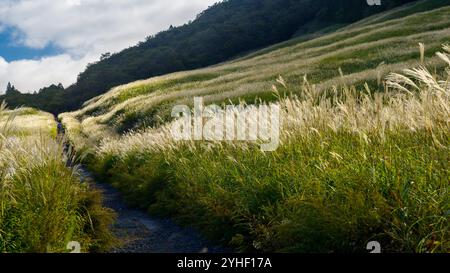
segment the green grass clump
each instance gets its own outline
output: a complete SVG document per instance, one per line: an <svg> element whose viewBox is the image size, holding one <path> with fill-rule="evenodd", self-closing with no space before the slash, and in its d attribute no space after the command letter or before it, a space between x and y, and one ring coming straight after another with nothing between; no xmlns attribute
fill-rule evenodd
<svg viewBox="0 0 450 273"><path fill-rule="evenodd" d="M66 247L69 241L79 241L83 252L107 250L114 243L114 239L109 229L114 217L113 213L102 206L101 194L89 186L86 182L82 182L75 169L67 167L68 158L64 155L63 144L51 136L53 131L48 132L44 127L41 134L28 135L10 134L9 126L21 127L12 116L0 129L0 253L25 252L41 253L46 252L70 252ZM38 112L25 110L28 118L34 120L32 115ZM4 113L8 112L2 107L0 111Z"/></svg>
<svg viewBox="0 0 450 273"><path fill-rule="evenodd" d="M397 132L388 134L383 142L374 139L369 145L358 136L343 132L328 131L315 138L295 138L272 154L263 154L257 148L242 150L227 146L210 150L201 149L181 149L168 157L158 153L144 153L128 154L124 160L105 159L97 164L103 167L103 176L121 190L132 204L158 214L174 216L182 222L192 224L213 238L244 251L289 252L363 252L368 241L379 240L385 252L450 252L449 199L450 156L447 149L436 147L433 143L433 136L428 132ZM450 135L448 131L440 139L443 146L450 147Z"/></svg>

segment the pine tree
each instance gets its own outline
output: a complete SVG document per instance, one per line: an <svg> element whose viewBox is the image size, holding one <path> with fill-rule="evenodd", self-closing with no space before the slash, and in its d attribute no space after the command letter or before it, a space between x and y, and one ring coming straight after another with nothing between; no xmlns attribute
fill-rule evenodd
<svg viewBox="0 0 450 273"><path fill-rule="evenodd" d="M13 85L9 82L8 81L6 92L6 94L11 94L19 92L15 87L14 85Z"/></svg>
<svg viewBox="0 0 450 273"><path fill-rule="evenodd" d="M8 82L6 90L7 93L13 90L13 87L11 83L9 82Z"/></svg>

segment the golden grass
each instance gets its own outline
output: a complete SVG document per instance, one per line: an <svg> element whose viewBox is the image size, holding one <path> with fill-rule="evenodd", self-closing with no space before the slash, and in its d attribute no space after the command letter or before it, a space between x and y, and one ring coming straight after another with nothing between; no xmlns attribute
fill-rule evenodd
<svg viewBox="0 0 450 273"><path fill-rule="evenodd" d="M317 89L326 90L338 85L353 85L371 81L378 82L390 72L413 66L425 58L425 53L429 57L424 65L431 67L439 62L438 58L431 55L433 50L437 50L442 43L448 42L450 21L447 15L450 10L449 6L436 10L412 15L405 18L365 26L356 25L326 36L252 57L234 61L208 68L185 72L181 72L132 83L114 88L109 92L85 103L85 107L72 113L64 113L61 117L80 129L90 140L92 145L103 136L119 137L117 130L126 120L127 115L134 114L145 115L154 110L153 115L160 115L165 119L171 106L178 104L191 104L194 96L203 96L206 103L221 102L242 97L270 97L271 84L279 75L283 75L294 94L300 92L300 83L303 76L308 74L311 84L316 84ZM155 85L155 89L149 93L145 92L123 97L131 90L147 88ZM197 80L184 82L183 79L204 74L216 75L206 80ZM426 41L427 51L418 52L417 45ZM160 88L156 87L165 82L174 83ZM338 74L340 66L345 77ZM375 35L381 37L374 40Z"/></svg>
<svg viewBox="0 0 450 273"><path fill-rule="evenodd" d="M424 129L437 132L450 130L450 86L449 79L438 81L424 66L414 69L404 69L403 74L391 73L386 79L388 92L374 93L367 90L361 92L353 88L345 87L343 92L336 87L324 91L309 83L306 78L302 84L302 91L298 96L281 100L278 104L283 111L281 116L283 125L281 143L289 142L289 137L293 135L308 135L329 129L335 132L344 131L357 134L366 139L368 135L378 135L382 140L387 131L406 131L416 132ZM150 128L141 132L132 132L119 138L103 135L97 149L98 155L110 154L126 156L130 152L150 150L161 151L178 147L180 143L175 142L170 132L173 122L156 129ZM280 87L275 87L278 93L285 91L289 93L282 77L279 77ZM448 54L439 52L437 55L444 61L448 61ZM256 116L257 107L252 109L256 113L249 116ZM192 141L192 148L197 147ZM443 46L445 50L449 50L447 46Z"/></svg>
<svg viewBox="0 0 450 273"><path fill-rule="evenodd" d="M8 130L10 134L29 135L36 135L43 134L52 136L56 136L56 122L53 115L30 108L20 108L13 110L4 110L0 116L0 127L7 126L9 118L13 116L14 122L9 122Z"/></svg>

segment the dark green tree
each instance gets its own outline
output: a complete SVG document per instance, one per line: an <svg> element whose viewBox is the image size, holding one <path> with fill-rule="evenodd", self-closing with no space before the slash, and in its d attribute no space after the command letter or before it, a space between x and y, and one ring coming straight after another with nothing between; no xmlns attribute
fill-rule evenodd
<svg viewBox="0 0 450 273"><path fill-rule="evenodd" d="M16 89L14 85L13 85L9 82L8 82L5 94L8 95L20 93L19 94L21 93Z"/></svg>

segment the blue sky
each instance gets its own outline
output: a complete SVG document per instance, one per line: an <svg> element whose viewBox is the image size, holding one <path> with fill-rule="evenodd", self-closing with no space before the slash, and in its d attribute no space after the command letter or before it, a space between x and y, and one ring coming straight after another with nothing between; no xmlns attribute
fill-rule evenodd
<svg viewBox="0 0 450 273"><path fill-rule="evenodd" d="M0 34L0 56L4 58L8 62L15 61L23 59L37 59L41 58L45 56L51 56L60 54L64 51L51 43L42 48L32 48L28 47L16 42L14 35L15 31L13 28L8 27L3 30Z"/></svg>
<svg viewBox="0 0 450 273"><path fill-rule="evenodd" d="M22 92L31 92L54 83L62 83L65 87L75 82L79 73L83 71L88 63L97 61L102 53L109 52L116 52L133 45L149 36L167 28L171 25L180 25L194 19L197 14L218 0L56 0L0 0L0 95L6 88L6 84L10 81Z"/></svg>

